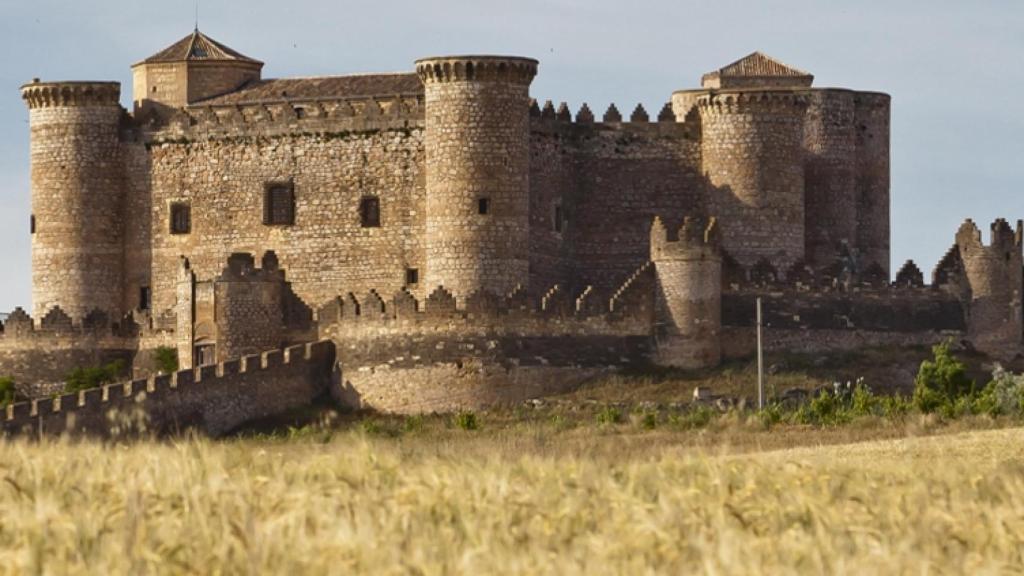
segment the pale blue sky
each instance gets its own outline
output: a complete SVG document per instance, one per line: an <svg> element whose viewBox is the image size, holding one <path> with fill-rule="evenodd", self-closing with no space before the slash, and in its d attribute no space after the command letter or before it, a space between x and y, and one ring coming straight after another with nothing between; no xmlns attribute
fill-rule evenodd
<svg viewBox="0 0 1024 576"><path fill-rule="evenodd" d="M815 85L886 91L893 96L892 157L893 269L910 257L928 274L951 243L958 224L967 216L987 226L994 217L1024 218L1024 103L1024 3L1018 0L926 1L691 1L524 0L494 3L478 0L333 2L325 0L202 0L201 28L213 38L266 63L264 77L411 70L415 58L446 53L497 53L537 57L542 65L532 90L535 98L569 102L574 111L584 100L599 114L613 101L626 113L640 101L654 115L673 90L697 86L700 75L758 49L816 75ZM125 104L132 98L129 66L191 32L194 2L116 2L108 0L0 0L0 245L4 246L0 310L30 305L29 180L27 113L17 87L35 76L47 80L120 80Z"/></svg>

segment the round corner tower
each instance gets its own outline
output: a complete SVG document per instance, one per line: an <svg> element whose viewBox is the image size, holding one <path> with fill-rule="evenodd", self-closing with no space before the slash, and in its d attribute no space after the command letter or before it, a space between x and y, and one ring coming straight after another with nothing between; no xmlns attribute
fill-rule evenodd
<svg viewBox="0 0 1024 576"><path fill-rule="evenodd" d="M81 318L96 308L114 316L121 314L123 251L122 185L119 134L123 110L119 103L120 84L116 82L76 82L44 83L36 81L22 87L22 95L30 110L31 150L33 305L37 318L58 305L73 318Z"/></svg>
<svg viewBox="0 0 1024 576"><path fill-rule="evenodd" d="M733 89L710 92L698 98L696 104L701 121L703 170L710 188L709 211L720 217L723 248L743 266L752 266L764 258L781 271L804 257L805 204L803 154L803 123L807 102L802 90Z"/></svg>
<svg viewBox="0 0 1024 576"><path fill-rule="evenodd" d="M529 87L537 71L538 61L524 58L485 56L422 58L415 65L425 88L426 209L425 284L429 290L442 285L459 299L482 289L501 295L528 281L529 209Z"/></svg>
<svg viewBox="0 0 1024 576"><path fill-rule="evenodd" d="M877 262L887 273L890 269L890 146L891 98L888 94L873 92L857 92L855 96L856 162L857 222L858 228L857 249L866 266Z"/></svg>
<svg viewBox="0 0 1024 576"><path fill-rule="evenodd" d="M689 369L715 367L721 362L721 254L718 224L714 218L707 220L687 217L677 235L670 235L660 219L656 218L651 231L651 256L657 277L655 308L656 327L655 334L656 345L652 360L657 365Z"/></svg>

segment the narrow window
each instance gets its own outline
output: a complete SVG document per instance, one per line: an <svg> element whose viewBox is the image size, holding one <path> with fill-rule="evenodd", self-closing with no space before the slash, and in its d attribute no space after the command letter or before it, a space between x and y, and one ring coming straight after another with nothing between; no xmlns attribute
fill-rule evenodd
<svg viewBox="0 0 1024 576"><path fill-rule="evenodd" d="M141 286L139 292L139 304L138 308L142 311L149 310L151 306L151 291L150 287L146 286Z"/></svg>
<svg viewBox="0 0 1024 576"><path fill-rule="evenodd" d="M366 228L381 227L380 208L380 202L378 197L372 196L362 198L360 205L360 215L362 227Z"/></svg>
<svg viewBox="0 0 1024 576"><path fill-rule="evenodd" d="M478 213L481 215L485 215L489 213L490 203L489 198L478 198Z"/></svg>
<svg viewBox="0 0 1024 576"><path fill-rule="evenodd" d="M406 285L417 285L419 278L418 268L407 268L406 271Z"/></svg>
<svg viewBox="0 0 1024 576"><path fill-rule="evenodd" d="M191 231L191 218L190 205L186 203L175 203L171 205L170 214L170 234L189 234Z"/></svg>
<svg viewBox="0 0 1024 576"><path fill-rule="evenodd" d="M305 108L299 107L298 106L295 110L296 118L298 119L302 119L306 117L306 112Z"/></svg>
<svg viewBox="0 0 1024 576"><path fill-rule="evenodd" d="M31 235L36 233L36 217L33 215L31 215L30 220L30 231Z"/></svg>
<svg viewBox="0 0 1024 576"><path fill-rule="evenodd" d="M556 205L554 209L553 220L553 227L555 232L560 233L563 231L564 215L563 211L562 206Z"/></svg>
<svg viewBox="0 0 1024 576"><path fill-rule="evenodd" d="M294 224L295 218L295 208L294 189L291 183L272 183L266 185L264 203L264 224L274 226L289 226Z"/></svg>

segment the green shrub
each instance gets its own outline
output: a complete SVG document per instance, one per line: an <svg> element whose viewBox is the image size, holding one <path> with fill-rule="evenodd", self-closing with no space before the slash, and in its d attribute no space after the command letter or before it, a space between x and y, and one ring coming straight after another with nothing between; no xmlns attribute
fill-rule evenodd
<svg viewBox="0 0 1024 576"><path fill-rule="evenodd" d="M998 367L993 373L993 379L979 395L977 400L979 412L995 416L1002 415L1018 417L1024 415L1024 375L1015 375Z"/></svg>
<svg viewBox="0 0 1024 576"><path fill-rule="evenodd" d="M107 384L113 383L124 377L126 370L125 362L119 359L105 365L97 367L79 368L72 371L66 378L64 393L71 393L94 388Z"/></svg>
<svg viewBox="0 0 1024 576"><path fill-rule="evenodd" d="M945 415L955 414L957 410L956 403L960 398L972 396L976 385L967 375L964 365L952 356L948 342L933 346L933 359L922 362L915 381L914 404L923 413L941 412Z"/></svg>
<svg viewBox="0 0 1024 576"><path fill-rule="evenodd" d="M171 374L177 372L179 367L178 353L176 349L171 347L162 346L155 349L154 354L154 362L159 373L164 374Z"/></svg>
<svg viewBox="0 0 1024 576"><path fill-rule="evenodd" d="M5 407L15 401L16 393L15 381L9 377L0 377L0 407Z"/></svg>
<svg viewBox="0 0 1024 576"><path fill-rule="evenodd" d="M852 416L856 417L860 417L876 415L881 411L881 398L873 394L868 387L864 384L863 379L859 379L854 388L850 400L850 406L849 410Z"/></svg>
<svg viewBox="0 0 1024 576"><path fill-rule="evenodd" d="M477 430L479 426L477 417L472 411L461 411L454 416L454 422L455 426L463 430Z"/></svg>
<svg viewBox="0 0 1024 576"><path fill-rule="evenodd" d="M779 402L773 402L769 404L762 410L757 415L762 425L765 429L769 429L776 425L780 424L783 420L785 413L784 407Z"/></svg>
<svg viewBox="0 0 1024 576"><path fill-rule="evenodd" d="M404 419L402 428L405 433L413 433L421 431L424 427L424 417L421 415L411 415L413 416L408 416Z"/></svg>
<svg viewBox="0 0 1024 576"><path fill-rule="evenodd" d="M680 415L673 415L670 419L670 423L684 429L699 429L708 426L716 416L717 414L713 409L705 405L697 405L692 407L687 411Z"/></svg>
<svg viewBox="0 0 1024 576"><path fill-rule="evenodd" d="M657 415L652 412L647 412L641 415L640 425L643 429L648 430L654 430L657 426Z"/></svg>
<svg viewBox="0 0 1024 576"><path fill-rule="evenodd" d="M606 406L597 413L596 418L598 424L603 425L612 425L622 423L622 414L620 410L611 406Z"/></svg>

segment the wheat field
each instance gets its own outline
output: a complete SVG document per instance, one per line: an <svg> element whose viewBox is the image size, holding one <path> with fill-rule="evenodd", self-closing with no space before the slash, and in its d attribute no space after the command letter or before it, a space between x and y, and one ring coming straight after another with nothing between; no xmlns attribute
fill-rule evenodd
<svg viewBox="0 0 1024 576"><path fill-rule="evenodd" d="M0 574L691 574L991 574L1024 572L1024 429L1007 429L760 452L682 448L668 438L655 443L603 434L590 434L593 447L533 451L525 444L454 429L442 437L379 438L359 432L340 433L327 440L189 440L116 444L0 442Z"/></svg>

